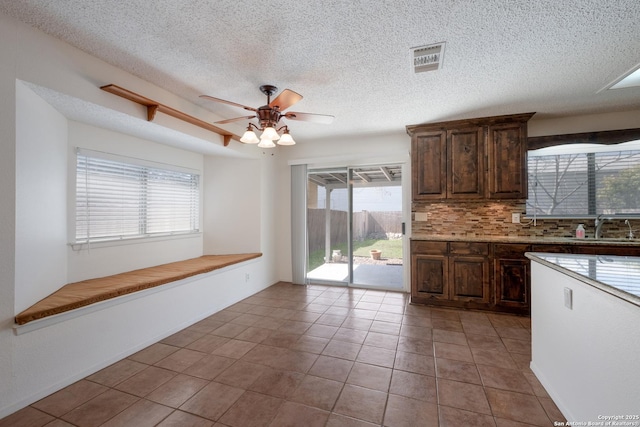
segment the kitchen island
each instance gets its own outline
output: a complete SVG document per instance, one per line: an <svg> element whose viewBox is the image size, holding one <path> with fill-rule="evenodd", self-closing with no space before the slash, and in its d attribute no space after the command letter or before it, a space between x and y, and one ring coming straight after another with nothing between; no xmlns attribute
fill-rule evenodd
<svg viewBox="0 0 640 427"><path fill-rule="evenodd" d="M607 425L606 421L626 422L630 424L608 424L640 426L640 257L544 253L526 253L531 262L531 280L532 361L531 368L568 421L602 423L589 425Z"/></svg>

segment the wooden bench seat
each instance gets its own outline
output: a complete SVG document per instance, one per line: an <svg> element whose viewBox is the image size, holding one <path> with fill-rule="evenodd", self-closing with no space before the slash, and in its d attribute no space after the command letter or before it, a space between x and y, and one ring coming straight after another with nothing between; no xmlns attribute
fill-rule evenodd
<svg viewBox="0 0 640 427"><path fill-rule="evenodd" d="M109 299L150 288L229 266L238 263L260 257L262 253L248 253L246 254L216 255L207 255L195 258L122 273L114 275L67 284L52 294L15 316L15 322L20 326L32 321L68 311Z"/></svg>

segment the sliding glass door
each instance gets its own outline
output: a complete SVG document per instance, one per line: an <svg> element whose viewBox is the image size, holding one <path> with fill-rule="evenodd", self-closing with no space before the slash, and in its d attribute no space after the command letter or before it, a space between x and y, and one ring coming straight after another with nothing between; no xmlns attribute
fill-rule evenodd
<svg viewBox="0 0 640 427"><path fill-rule="evenodd" d="M351 168L351 234L351 283L360 286L369 286L401 290L403 286L403 214L401 174L401 165L385 165L365 168Z"/></svg>
<svg viewBox="0 0 640 427"><path fill-rule="evenodd" d="M403 217L402 164L330 169L312 169L307 172L307 229L308 253L306 278L308 283L324 283L403 290L403 245Z"/></svg>
<svg viewBox="0 0 640 427"><path fill-rule="evenodd" d="M345 167L341 169L313 170L308 172L307 201L307 227L308 245L307 278L308 282L345 284L349 284L349 240L348 236L349 216L348 172Z"/></svg>

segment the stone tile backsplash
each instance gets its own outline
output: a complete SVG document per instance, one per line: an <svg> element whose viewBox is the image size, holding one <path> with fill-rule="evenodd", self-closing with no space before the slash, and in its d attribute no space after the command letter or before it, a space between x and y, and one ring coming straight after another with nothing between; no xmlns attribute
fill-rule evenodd
<svg viewBox="0 0 640 427"><path fill-rule="evenodd" d="M595 232L594 218L576 219L536 219L525 217L525 202L513 201L484 201L471 201L413 202L412 207L412 234L417 235L430 235L468 237L490 236L533 237L574 237L576 227L582 223L586 231L586 237L593 237ZM625 238L628 234L629 228L624 222L624 218L606 222L602 229L602 237L615 238ZM640 235L640 219L630 220L635 235ZM520 213L522 216L520 225L511 223L512 213ZM427 215L427 221L415 221L416 213L423 217Z"/></svg>

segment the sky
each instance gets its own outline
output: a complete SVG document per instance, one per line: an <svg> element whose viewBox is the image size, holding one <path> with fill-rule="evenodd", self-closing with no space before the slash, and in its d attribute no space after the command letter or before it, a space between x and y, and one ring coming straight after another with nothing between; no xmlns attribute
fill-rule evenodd
<svg viewBox="0 0 640 427"><path fill-rule="evenodd" d="M386 186L382 187L353 188L353 211L358 212L362 211L379 212L402 211L402 186ZM348 204L347 189L336 189L331 192L331 208L335 210L340 210L347 211ZM325 208L325 191L318 191L318 208Z"/></svg>

